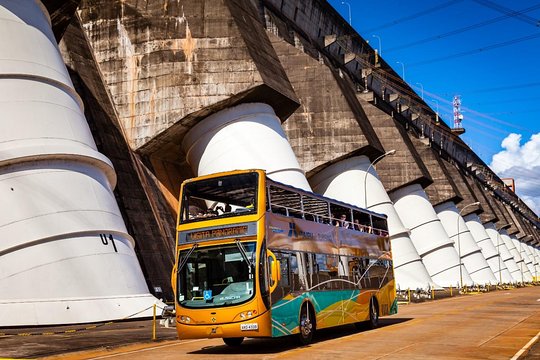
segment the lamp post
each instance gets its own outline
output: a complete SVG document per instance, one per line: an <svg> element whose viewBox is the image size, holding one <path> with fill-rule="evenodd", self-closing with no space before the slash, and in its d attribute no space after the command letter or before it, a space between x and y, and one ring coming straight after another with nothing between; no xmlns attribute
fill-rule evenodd
<svg viewBox="0 0 540 360"><path fill-rule="evenodd" d="M520 264L520 269L522 280L522 284L524 284L524 277L523 266L525 259L522 254L521 242L518 239L519 245L519 252L521 259L522 257L522 262Z"/></svg>
<svg viewBox="0 0 540 360"><path fill-rule="evenodd" d="M434 101L436 105L436 121L438 124L439 120L439 104L437 100L433 99L432 98L433 103Z"/></svg>
<svg viewBox="0 0 540 360"><path fill-rule="evenodd" d="M381 38L377 35L373 35L371 36L377 39L378 39L379 48L378 51L380 56L382 56L382 43Z"/></svg>
<svg viewBox="0 0 540 360"><path fill-rule="evenodd" d="M341 4L343 5L347 5L348 7L349 23L351 26L352 24L351 11L351 7L349 3L345 1L342 1Z"/></svg>
<svg viewBox="0 0 540 360"><path fill-rule="evenodd" d="M498 231L497 232L497 250L499 258L498 257L499 273L499 283L501 287L502 285L502 277L501 264L500 247L500 235Z"/></svg>
<svg viewBox="0 0 540 360"><path fill-rule="evenodd" d="M417 83L415 84L420 85L421 89L421 97L423 101L424 99L424 89L422 84L417 82Z"/></svg>
<svg viewBox="0 0 540 360"><path fill-rule="evenodd" d="M392 149L381 155L371 162L366 171L366 173L364 179L364 196L365 194L364 202L364 206L366 209L368 208L367 203L367 176L369 172L370 169L380 160L386 156L390 155L394 155L397 151L394 149Z"/></svg>
<svg viewBox="0 0 540 360"><path fill-rule="evenodd" d="M398 64L401 64L402 68L402 76L404 82L405 80L405 67L403 63L399 61L395 62Z"/></svg>
<svg viewBox="0 0 540 360"><path fill-rule="evenodd" d="M461 217L462 212L467 208L472 206L476 206L480 205L480 202L474 202L463 207L459 213L459 215L457 218L457 235L459 262L460 285L460 289L463 288L462 271L462 266L461 249L460 240L459 221Z"/></svg>

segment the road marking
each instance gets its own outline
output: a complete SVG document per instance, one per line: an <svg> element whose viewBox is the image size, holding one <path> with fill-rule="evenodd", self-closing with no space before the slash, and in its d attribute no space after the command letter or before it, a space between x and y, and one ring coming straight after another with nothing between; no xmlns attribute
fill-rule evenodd
<svg viewBox="0 0 540 360"><path fill-rule="evenodd" d="M515 360L519 359L519 357L529 349L532 345L536 343L536 342L540 337L540 331L536 336L529 341L526 345L513 356L510 360Z"/></svg>
<svg viewBox="0 0 540 360"><path fill-rule="evenodd" d="M174 343L155 346L145 348L141 349L123 352L118 352L114 354L105 355L91 358L89 360L103 359L108 358L130 354L138 353L146 351L158 349L168 347L180 345L206 340L208 339L198 339L194 340L179 342L174 342Z"/></svg>

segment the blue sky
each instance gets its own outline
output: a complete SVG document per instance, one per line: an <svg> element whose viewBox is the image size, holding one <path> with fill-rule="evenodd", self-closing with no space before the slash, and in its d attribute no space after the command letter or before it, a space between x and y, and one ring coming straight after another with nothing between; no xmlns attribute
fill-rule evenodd
<svg viewBox="0 0 540 360"><path fill-rule="evenodd" d="M437 107L442 118L448 125L453 126L452 99L454 95L461 95L463 119L462 125L467 131L461 137L500 177L515 177L518 194L539 214L540 207L540 1L520 0L513 1L493 0L420 0L402 1L328 0L347 22L349 18L349 6L352 26L374 48L382 50L382 57L421 96L423 86L424 99L435 111Z"/></svg>

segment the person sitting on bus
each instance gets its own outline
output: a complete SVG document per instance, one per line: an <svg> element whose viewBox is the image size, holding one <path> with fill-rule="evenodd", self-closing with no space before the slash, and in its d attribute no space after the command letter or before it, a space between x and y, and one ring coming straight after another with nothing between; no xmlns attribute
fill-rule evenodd
<svg viewBox="0 0 540 360"><path fill-rule="evenodd" d="M334 214L332 212L331 217L331 224L335 226L336 227L340 227L341 225L341 224L339 220L340 219L336 219Z"/></svg>
<svg viewBox="0 0 540 360"><path fill-rule="evenodd" d="M354 230L361 231L361 226L358 219L354 219L353 228Z"/></svg>
<svg viewBox="0 0 540 360"><path fill-rule="evenodd" d="M222 214L231 212L232 208L231 209L231 205L227 204L225 204L225 207L223 207L220 205L218 205L215 209L216 212L221 215Z"/></svg>
<svg viewBox="0 0 540 360"><path fill-rule="evenodd" d="M349 223L346 219L346 215L344 214L343 214L340 216L339 225L336 225L345 228L350 228L351 226L350 221Z"/></svg>

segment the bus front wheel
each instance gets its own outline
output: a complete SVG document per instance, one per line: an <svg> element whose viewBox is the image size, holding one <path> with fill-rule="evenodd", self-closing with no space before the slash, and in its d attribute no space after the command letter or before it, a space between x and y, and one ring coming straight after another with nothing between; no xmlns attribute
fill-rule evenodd
<svg viewBox="0 0 540 360"><path fill-rule="evenodd" d="M224 343L229 346L234 347L240 346L242 343L244 339L243 337L234 337L232 338L223 338Z"/></svg>
<svg viewBox="0 0 540 360"><path fill-rule="evenodd" d="M312 311L311 312L309 306L307 303L302 308L300 316L299 333L299 342L303 345L307 345L311 343L316 327L315 318Z"/></svg>

